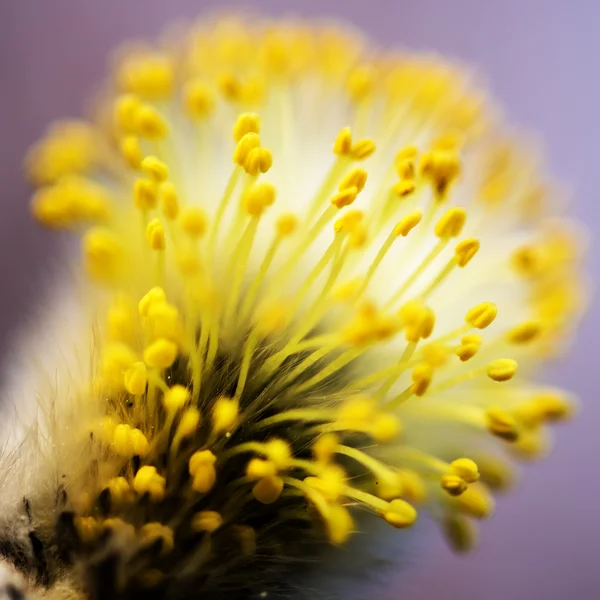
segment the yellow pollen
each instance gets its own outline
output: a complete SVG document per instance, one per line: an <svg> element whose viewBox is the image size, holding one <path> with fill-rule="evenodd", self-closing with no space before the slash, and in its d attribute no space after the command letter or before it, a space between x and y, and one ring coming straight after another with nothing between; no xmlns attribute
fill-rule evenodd
<svg viewBox="0 0 600 600"><path fill-rule="evenodd" d="M273 158L271 152L265 148L254 148L249 152L243 165L244 169L249 175L256 176L260 173L265 173L269 171L273 163Z"/></svg>
<svg viewBox="0 0 600 600"><path fill-rule="evenodd" d="M193 479L192 488L199 493L207 493L213 486L216 481L216 472L215 468L216 456L209 450L201 450L193 454L189 461L189 473Z"/></svg>
<svg viewBox="0 0 600 600"><path fill-rule="evenodd" d="M142 104L141 99L137 96L132 94L128 94L119 97L115 104L115 118L117 123L122 130L126 132L134 132L136 129L136 115Z"/></svg>
<svg viewBox="0 0 600 600"><path fill-rule="evenodd" d="M122 265L122 247L119 238L109 230L100 227L91 229L83 236L83 246L86 268L89 274L93 277L100 280L110 280L114 278Z"/></svg>
<svg viewBox="0 0 600 600"><path fill-rule="evenodd" d="M350 205L355 201L358 194L358 188L354 187L347 188L340 191L333 196L330 201L332 205L339 209L343 208Z"/></svg>
<svg viewBox="0 0 600 600"><path fill-rule="evenodd" d="M355 160L361 161L371 156L375 152L376 148L375 142L370 139L363 139L353 144L348 155Z"/></svg>
<svg viewBox="0 0 600 600"><path fill-rule="evenodd" d="M394 527L397 528L405 528L413 525L417 518L417 511L410 504L403 500L395 499L390 502L388 507L382 514L384 520Z"/></svg>
<svg viewBox="0 0 600 600"><path fill-rule="evenodd" d="M433 376L433 369L431 365L427 363L424 363L414 368L411 374L412 384L410 389L412 394L419 397L424 395L427 391L431 383Z"/></svg>

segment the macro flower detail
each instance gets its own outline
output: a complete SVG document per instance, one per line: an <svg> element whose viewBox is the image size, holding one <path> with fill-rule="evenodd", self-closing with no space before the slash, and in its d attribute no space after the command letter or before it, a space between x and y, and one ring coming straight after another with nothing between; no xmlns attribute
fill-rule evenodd
<svg viewBox="0 0 600 600"><path fill-rule="evenodd" d="M326 543L340 547L357 531L368 531L368 512L398 529L411 527L422 514L434 519L456 551L469 550L476 542L476 522L493 514L493 492L508 487L513 477L512 458L532 458L547 451L549 424L570 417L574 404L564 392L538 382L538 367L562 351L581 311L583 298L576 231L566 223L532 152L510 133L468 71L432 56L377 52L356 34L334 26L222 18L166 33L159 45L134 45L115 55L114 72L97 97L90 122L69 121L53 125L27 156L27 170L36 187L31 212L41 224L81 238L81 263L66 288L71 315L56 328L76 350L52 392L44 390L39 364L31 371L42 410L21 445L40 449L45 459L29 469L14 497L13 515L26 512L38 549L24 573L52 591L67 589L90 598L253 598L282 586L291 564L320 556ZM8 452L0 473L18 478L22 463Z"/></svg>

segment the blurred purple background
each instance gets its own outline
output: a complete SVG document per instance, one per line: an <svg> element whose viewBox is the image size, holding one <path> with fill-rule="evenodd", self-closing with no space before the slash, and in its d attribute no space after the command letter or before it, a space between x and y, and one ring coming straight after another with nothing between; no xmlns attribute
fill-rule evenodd
<svg viewBox="0 0 600 600"><path fill-rule="evenodd" d="M598 194L600 112L600 2L596 0L420 0L414 3L403 0L258 0L249 4L273 15L290 12L310 16L336 16L357 24L378 43L437 50L472 63L488 77L494 92L514 121L542 134L547 142L550 166L575 192L574 212L596 234L600 234L600 208ZM600 597L600 468L600 402L595 371L598 367L600 311L596 306L587 317L573 353L553 375L553 380L574 390L584 400L584 411L578 421L558 432L557 447L550 460L529 470L518 490L500 501L497 517L483 527L483 543L474 557L455 558L431 530L417 563L371 595L383 599L424 600L440 596L468 600L591 600ZM3 283L0 299L0 345L10 352L10 335L27 317L39 294L39 277L57 253L51 237L38 229L28 218L27 188L22 179L21 160L28 146L52 118L80 114L83 100L104 72L107 53L116 43L133 36L152 36L172 17L195 16L207 7L223 7L225 3L190 0L3 0L0 5L0 172L2 212L0 223L0 271ZM599 273L600 255L596 245L591 247L590 273Z"/></svg>

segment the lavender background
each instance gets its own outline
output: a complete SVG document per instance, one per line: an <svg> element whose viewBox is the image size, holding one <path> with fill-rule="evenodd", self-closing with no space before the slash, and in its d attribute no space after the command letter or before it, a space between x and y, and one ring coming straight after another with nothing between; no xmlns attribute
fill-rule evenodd
<svg viewBox="0 0 600 600"><path fill-rule="evenodd" d="M438 50L471 62L489 77L493 90L515 121L541 133L547 142L551 168L575 189L574 213L587 223L593 234L600 234L600 213L598 193L600 78L600 2L596 0L331 0L256 0L252 5L274 15L291 12L311 16L337 16L355 23L379 43ZM498 600L589 600L600 597L600 525L598 499L600 492L600 408L597 381L600 311L596 306L587 317L572 355L552 375L554 381L574 389L584 400L584 412L575 423L558 432L558 445L550 460L530 470L518 490L500 502L498 515L483 528L483 542L477 554L467 559L454 557L428 526L413 567L386 580L385 589L379 587L370 595L383 599L423 600L435 597ZM27 189L21 176L21 161L26 149L52 118L80 114L83 99L104 72L106 55L115 44L134 35L154 35L165 21L180 16L194 16L207 7L222 7L224 3L190 0L0 0L0 271L3 286L0 296L0 348L10 353L10 336L28 317L39 293L39 280L57 254L52 239L28 220ZM591 246L590 273L597 273L600 265L598 246Z"/></svg>

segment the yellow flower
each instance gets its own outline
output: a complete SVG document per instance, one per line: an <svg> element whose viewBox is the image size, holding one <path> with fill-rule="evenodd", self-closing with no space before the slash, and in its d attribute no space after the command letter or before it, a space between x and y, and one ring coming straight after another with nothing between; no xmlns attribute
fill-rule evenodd
<svg viewBox="0 0 600 600"><path fill-rule="evenodd" d="M502 123L463 70L425 56L374 54L346 31L291 22L253 23L225 19L192 28L175 44L121 54L95 122L54 126L32 151L27 164L36 185L32 212L43 225L80 232L88 284L84 310L100 317L88 324L96 358L75 427L88 431L84 413L116 428L110 442L93 427L77 472L67 472L63 484L70 498L88 490L92 502L74 516L94 526L68 552L98 551L103 518L118 518L136 527L138 544L122 549L124 590L142 584L159 589L183 571L199 589L215 565L228 574L237 555L251 561L304 558L325 539L338 546L359 529L355 516L368 510L398 529L408 527L429 510L457 551L468 549L476 538L472 520L485 518L494 510L490 491L508 481L511 469L502 454L534 455L541 451L548 424L572 413L570 399L536 380L537 366L563 348L582 307L576 237L552 206L544 177L520 139L508 139ZM220 563L219 547L233 555L231 565ZM158 539L160 552L148 553L148 545ZM80 452L79 437L70 446Z"/></svg>

